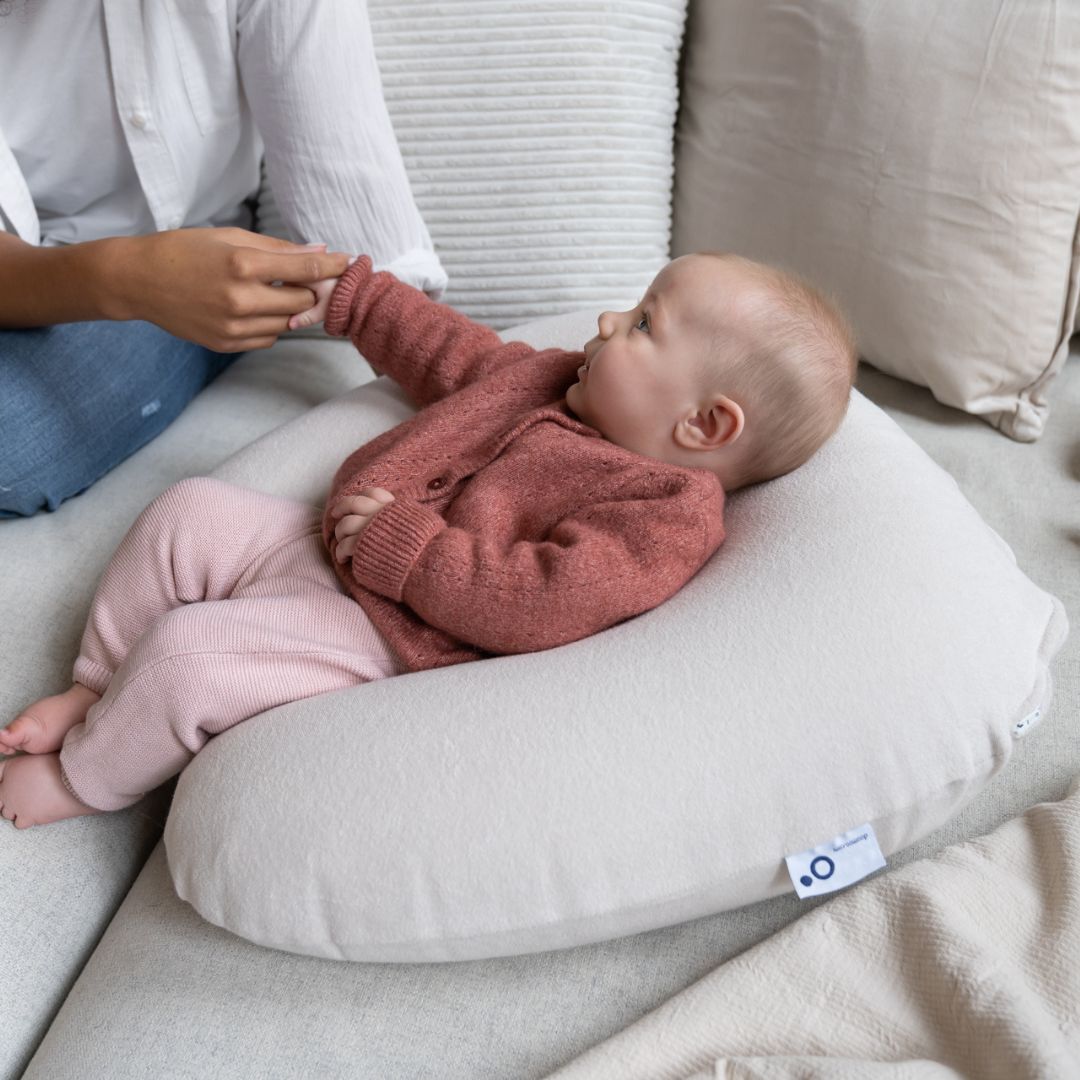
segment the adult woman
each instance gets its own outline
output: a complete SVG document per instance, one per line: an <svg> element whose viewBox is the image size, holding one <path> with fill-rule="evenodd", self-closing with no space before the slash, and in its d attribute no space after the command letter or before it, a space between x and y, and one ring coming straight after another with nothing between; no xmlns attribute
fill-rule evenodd
<svg viewBox="0 0 1080 1080"><path fill-rule="evenodd" d="M103 0L80 4L0 0L0 235L0 514L10 516L58 506L161 431L240 351L272 345L292 315L315 303L309 284L342 273L346 257L248 232L262 156L284 220L297 241L321 241L341 251L371 251L379 264L436 296L446 279L413 199L383 100L365 8L359 0Z"/></svg>

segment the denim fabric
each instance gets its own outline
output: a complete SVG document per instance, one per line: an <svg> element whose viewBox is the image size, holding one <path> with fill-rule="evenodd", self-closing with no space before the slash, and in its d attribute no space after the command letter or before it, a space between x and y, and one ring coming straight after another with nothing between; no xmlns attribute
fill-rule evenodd
<svg viewBox="0 0 1080 1080"><path fill-rule="evenodd" d="M41 509L55 510L62 501L81 492L161 432L203 388L241 355L219 354L197 344L181 340L150 323L95 321L26 330L0 330L0 517L30 515Z"/></svg>

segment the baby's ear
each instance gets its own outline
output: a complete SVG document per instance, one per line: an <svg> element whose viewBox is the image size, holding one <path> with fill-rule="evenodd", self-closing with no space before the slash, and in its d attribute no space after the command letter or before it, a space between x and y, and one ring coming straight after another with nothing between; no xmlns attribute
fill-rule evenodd
<svg viewBox="0 0 1080 1080"><path fill-rule="evenodd" d="M679 426L684 429L683 438L676 437L680 444L691 448L707 450L716 449L732 444L740 437L745 425L745 418L741 405L724 395L716 395L707 405L687 417Z"/></svg>

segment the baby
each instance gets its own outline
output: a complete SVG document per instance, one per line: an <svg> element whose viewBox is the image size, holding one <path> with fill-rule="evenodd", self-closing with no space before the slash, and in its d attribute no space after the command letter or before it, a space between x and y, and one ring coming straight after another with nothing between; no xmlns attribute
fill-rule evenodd
<svg viewBox="0 0 1080 1080"><path fill-rule="evenodd" d="M211 736L277 705L383 677L503 654L547 649L585 637L654 607L678 591L720 546L725 493L787 473L806 461L834 432L845 412L857 362L851 331L832 305L813 289L779 270L729 255L706 253L678 258L661 270L636 308L602 315L582 354L511 343L359 259L319 297L306 323L325 317L327 333L349 337L374 368L395 378L422 410L361 447L339 467L325 511L206 478L189 479L168 489L141 514L112 558L95 594L70 690L31 705L0 733L0 763L0 813L20 827L126 807L182 769Z"/></svg>

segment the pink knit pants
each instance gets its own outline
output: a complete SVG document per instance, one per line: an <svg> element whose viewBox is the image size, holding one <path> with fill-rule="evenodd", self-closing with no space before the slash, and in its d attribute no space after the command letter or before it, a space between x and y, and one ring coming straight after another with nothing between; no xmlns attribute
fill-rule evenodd
<svg viewBox="0 0 1080 1080"><path fill-rule="evenodd" d="M274 706L400 673L404 670L361 607L341 590L322 542L318 508L199 477L170 487L141 514L115 553L97 589L74 671L74 680L103 695L81 723L69 730L59 755L64 779L70 791L86 805L107 811L126 807L182 769L211 737Z"/></svg>

